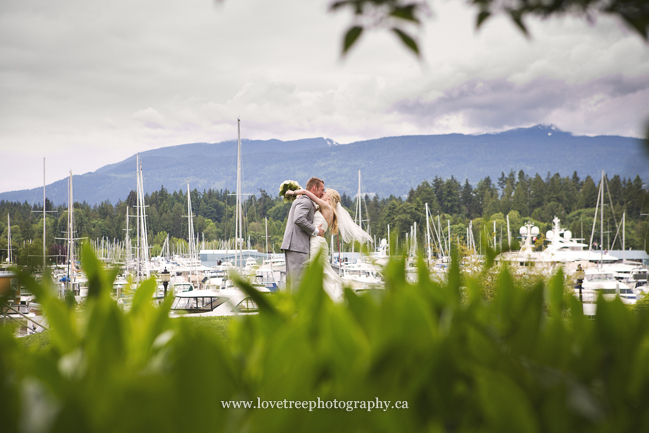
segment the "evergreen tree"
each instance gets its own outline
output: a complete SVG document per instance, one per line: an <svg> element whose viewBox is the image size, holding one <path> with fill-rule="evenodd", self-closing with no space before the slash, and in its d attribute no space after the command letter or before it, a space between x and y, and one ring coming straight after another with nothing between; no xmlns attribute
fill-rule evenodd
<svg viewBox="0 0 649 433"><path fill-rule="evenodd" d="M493 196L496 195L497 197L497 192L489 176L486 177L486 178L478 182L475 191L474 203L475 207L475 212L483 216L485 207L487 201L491 201Z"/></svg>
<svg viewBox="0 0 649 433"><path fill-rule="evenodd" d="M443 196L443 200L441 204L442 210L446 213L451 214L455 214L459 213L460 209L460 196L461 186L459 182L452 176L444 183L442 191Z"/></svg>
<svg viewBox="0 0 649 433"><path fill-rule="evenodd" d="M597 202L598 192L598 188L591 177L587 176L583 183L582 189L580 192L577 206L581 209L586 208L595 208Z"/></svg>
<svg viewBox="0 0 649 433"><path fill-rule="evenodd" d="M549 180L547 183L545 202L548 203L554 202L559 203L563 203L562 196L562 184L560 175L556 172Z"/></svg>
<svg viewBox="0 0 649 433"><path fill-rule="evenodd" d="M578 176L577 171L574 171L571 180L572 182L577 191L581 190L582 184L581 180L580 182L580 177Z"/></svg>
<svg viewBox="0 0 649 433"><path fill-rule="evenodd" d="M443 196L444 180L440 177L436 175L433 180L433 188L438 204L443 208L444 204L443 203Z"/></svg>
<svg viewBox="0 0 649 433"><path fill-rule="evenodd" d="M528 195L528 190L525 182L518 182L513 196L511 210L514 211L523 216L529 216Z"/></svg>
<svg viewBox="0 0 649 433"><path fill-rule="evenodd" d="M543 207L545 203L546 189L546 185L545 183L538 173L537 173L531 182L530 187L529 212L532 213L537 209L539 209Z"/></svg>
<svg viewBox="0 0 649 433"><path fill-rule="evenodd" d="M626 183L623 194L626 207L628 214L634 217L639 217L640 212L643 202L643 197L647 198L646 192L643 192L642 185L642 181L638 174L633 181L629 179Z"/></svg>
<svg viewBox="0 0 649 433"><path fill-rule="evenodd" d="M472 219L478 215L475 213L474 204L474 194L473 189L471 185L468 181L468 179L465 179L465 183L462 189L460 200L464 215Z"/></svg>
<svg viewBox="0 0 649 433"><path fill-rule="evenodd" d="M561 202L566 212L569 213L577 209L577 202L578 198L579 190L575 184L570 177L566 177L561 179L562 191L561 198Z"/></svg>
<svg viewBox="0 0 649 433"><path fill-rule="evenodd" d="M622 182L619 175L614 175L612 179L609 180L608 185L608 190L614 205L622 203L623 199L623 189Z"/></svg>

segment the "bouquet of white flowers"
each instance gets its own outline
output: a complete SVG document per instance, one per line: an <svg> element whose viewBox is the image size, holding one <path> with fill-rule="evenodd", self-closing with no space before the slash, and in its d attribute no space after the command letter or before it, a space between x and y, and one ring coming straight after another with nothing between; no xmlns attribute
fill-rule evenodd
<svg viewBox="0 0 649 433"><path fill-rule="evenodd" d="M295 200L296 195L286 195L286 192L290 190L295 191L303 188L295 181L291 180L286 180L280 185L279 192L279 196L283 199L284 203L288 203Z"/></svg>

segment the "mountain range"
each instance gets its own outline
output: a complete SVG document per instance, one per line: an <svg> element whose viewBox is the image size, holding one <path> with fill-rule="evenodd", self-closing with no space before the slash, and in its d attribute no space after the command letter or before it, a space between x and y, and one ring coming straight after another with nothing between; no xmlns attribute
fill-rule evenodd
<svg viewBox="0 0 649 433"><path fill-rule="evenodd" d="M494 181L504 172L524 170L527 175L557 173L565 177L576 171L582 179L589 175L597 181L603 169L609 176L616 175L633 179L637 174L646 182L649 178L649 156L640 139L617 136L577 136L550 125L537 125L532 127L476 135L454 134L388 137L344 144L325 138L314 138L291 141L269 140L242 140L242 193L257 194L262 189L275 196L281 181L293 179L304 185L309 177L316 176L324 180L327 186L354 196L357 192L360 172L363 193L377 193L380 197L404 195L425 180L431 181L436 175L445 178L453 176L463 183L466 178L472 185L489 175ZM223 189L236 190L237 142L233 140L217 143L193 143L155 149L138 154L143 167L145 192L152 192L163 186L169 191L186 190L188 180L191 189ZM74 200L94 204L107 200L113 203L126 199L130 191L136 189L136 154L120 162L104 166L94 172L73 176ZM67 178L47 185L47 198L55 204L67 204ZM0 200L29 202L40 196L37 189L0 193Z"/></svg>

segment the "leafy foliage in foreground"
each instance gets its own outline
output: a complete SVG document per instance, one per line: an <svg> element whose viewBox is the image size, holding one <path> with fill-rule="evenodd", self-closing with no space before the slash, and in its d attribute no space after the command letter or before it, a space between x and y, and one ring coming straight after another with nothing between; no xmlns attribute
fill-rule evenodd
<svg viewBox="0 0 649 433"><path fill-rule="evenodd" d="M476 27L479 28L494 15L503 15L509 18L524 35L529 35L524 19L530 16L545 18L554 16L571 15L583 18L590 22L595 15L610 15L616 17L645 41L649 40L649 7L644 0L613 0L605 2L597 0L550 0L542 2L538 1L519 0L504 2L493 0L469 0L468 4L476 9ZM415 29L421 25L425 16L430 15L430 7L427 1L397 0L336 0L331 3L330 10L335 11L346 9L352 12L355 25L349 28L345 34L342 55L346 54L357 41L365 28L384 28L389 29L396 34L407 49L419 57L420 51L417 41L402 30L409 25Z"/></svg>
<svg viewBox="0 0 649 433"><path fill-rule="evenodd" d="M505 270L499 275L494 301L485 301L480 280L461 276L456 260L445 283L432 282L424 271L415 286L406 282L404 263L392 260L386 270L386 290L382 296L358 296L347 290L345 304L333 304L321 288L322 270L316 263L308 269L298 294L267 298L240 282L258 302L261 314L232 320L228 341L168 317L170 302L156 308L149 302L155 283L149 279L138 288L130 311L122 312L108 294L113 274L104 270L88 248L83 257L92 288L85 312L77 313L26 274L20 280L37 295L49 317L51 346L36 352L18 343L6 328L0 334L0 418L8 431L81 431L85 432L172 431L485 431L489 432L648 431L649 425L649 339L649 315L632 313L619 301L599 301L596 321L584 317L577 299L565 296L562 274L555 275L546 286L542 283L523 291ZM223 409L221 401L244 400L256 402L260 400L374 400L407 401L408 409L373 410Z"/></svg>

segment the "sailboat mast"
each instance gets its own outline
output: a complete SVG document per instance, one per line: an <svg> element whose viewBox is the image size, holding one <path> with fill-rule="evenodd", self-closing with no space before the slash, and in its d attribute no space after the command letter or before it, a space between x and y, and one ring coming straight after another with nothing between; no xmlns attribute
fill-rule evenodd
<svg viewBox="0 0 649 433"><path fill-rule="evenodd" d="M427 256L428 262L430 265L431 256L431 252L430 239L431 241L430 233L429 214L428 203L426 203L425 206L426 219L427 239Z"/></svg>
<svg viewBox="0 0 649 433"><path fill-rule="evenodd" d="M45 157L43 160L43 272L45 272L46 262L46 170Z"/></svg>
<svg viewBox="0 0 649 433"><path fill-rule="evenodd" d="M10 217L9 213L7 214L8 222L7 226L8 230L7 240L8 250L8 259L9 263L12 263L12 254L11 235L11 230Z"/></svg>
<svg viewBox="0 0 649 433"><path fill-rule="evenodd" d="M390 234L390 226L388 223L387 227L388 239L388 248L390 249L390 253L391 255L391 251Z"/></svg>
<svg viewBox="0 0 649 433"><path fill-rule="evenodd" d="M507 215L507 224L508 242L508 250L511 251L511 235L509 219L509 215Z"/></svg>
<svg viewBox="0 0 649 433"><path fill-rule="evenodd" d="M591 236L589 242L589 252L592 250L594 234L594 232L596 225L597 215L600 203L600 196L602 192L598 189L598 197L596 205L596 209L595 211L593 225L591 231ZM601 181L600 184L600 189L604 187ZM589 256L590 258L590 253Z"/></svg>
<svg viewBox="0 0 649 433"><path fill-rule="evenodd" d="M623 257L623 264L626 263L625 258L625 212L623 213L622 224L622 232L623 230L622 237Z"/></svg>
<svg viewBox="0 0 649 433"><path fill-rule="evenodd" d="M243 244L242 223L243 222L241 204L241 145L240 122L240 118L238 118L238 144L237 167L237 176L235 222L235 265L237 264L237 255L239 259L239 266L242 266L242 248Z"/></svg>
<svg viewBox="0 0 649 433"><path fill-rule="evenodd" d="M452 239L451 238L451 233L450 220L451 219L447 220L448 232L448 241L447 250L450 254L451 248L451 243Z"/></svg>
<svg viewBox="0 0 649 433"><path fill-rule="evenodd" d="M129 208L127 205L126 210L126 230L125 228L126 234L125 238L126 256L126 266L127 272L128 272L131 259L131 243L129 233Z"/></svg>
<svg viewBox="0 0 649 433"><path fill-rule="evenodd" d="M357 197L358 195L357 215L358 217L357 222L358 226L362 228L362 213L361 192L361 172L359 169L358 174L358 192Z"/></svg>
<svg viewBox="0 0 649 433"><path fill-rule="evenodd" d="M603 261L603 218L604 196L604 187L603 189L604 181L604 171L602 171L601 186L601 197L600 220L601 229L600 234L600 252L601 250L600 259L600 266L602 265Z"/></svg>
<svg viewBox="0 0 649 433"><path fill-rule="evenodd" d="M446 247L446 243L444 239L444 231L442 228L442 222L439 217L439 215L437 215L437 225L435 225L435 221L433 218L433 228L435 229L435 233L437 236L437 242L439 245L439 249L441 250L442 256L443 256L447 255L444 249Z"/></svg>
<svg viewBox="0 0 649 433"><path fill-rule="evenodd" d="M141 208L140 216L141 218L141 230L140 230L142 238L141 244L142 252L141 257L143 261L144 267L144 272L147 279L150 275L149 268L149 260L148 239L146 221L146 213L145 198L143 182L143 175L142 164L140 161L139 170L140 200L139 205Z"/></svg>
<svg viewBox="0 0 649 433"><path fill-rule="evenodd" d="M413 225L413 235L412 239L413 249L413 256L416 255L418 249L417 240L417 225L416 220Z"/></svg>
<svg viewBox="0 0 649 433"><path fill-rule="evenodd" d="M266 250L267 258L270 259L269 255L267 254L269 253L268 246L268 230L267 217L265 217L265 230Z"/></svg>
<svg viewBox="0 0 649 433"><path fill-rule="evenodd" d="M140 282L140 207L139 203L140 185L140 179L139 172L140 168L139 161L139 154L137 154L136 159L136 180L137 184L136 189L136 228L136 269L137 281Z"/></svg>
<svg viewBox="0 0 649 433"><path fill-rule="evenodd" d="M187 179L187 194L188 216L188 239L189 243L188 245L189 249L190 271L191 273L195 273L197 282L198 282L198 276L197 271L195 268L196 251L196 247L194 235L193 218L191 203L191 197L190 190L189 179Z"/></svg>
<svg viewBox="0 0 649 433"><path fill-rule="evenodd" d="M67 243L67 262L68 267L67 276L67 283L69 287L71 281L70 274L70 269L73 265L74 255L74 230L73 223L74 225L73 206L73 177L71 170L68 183L68 206Z"/></svg>

